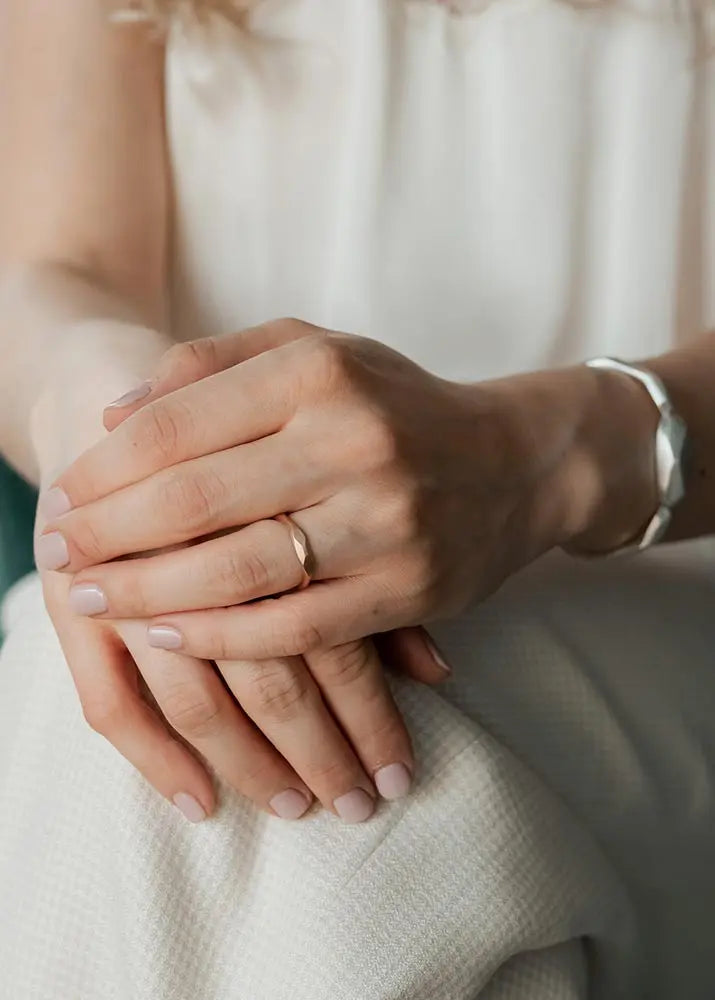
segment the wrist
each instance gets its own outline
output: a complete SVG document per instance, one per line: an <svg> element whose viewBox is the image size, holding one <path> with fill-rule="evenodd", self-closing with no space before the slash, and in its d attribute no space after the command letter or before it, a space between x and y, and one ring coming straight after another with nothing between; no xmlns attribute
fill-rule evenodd
<svg viewBox="0 0 715 1000"><path fill-rule="evenodd" d="M591 554L606 553L617 550L639 539L659 505L655 452L655 439L660 413L645 387L628 374L607 370L592 369L582 365L577 368L584 387L582 414L569 464L568 479L573 500L569 534L563 546L574 553Z"/></svg>
<svg viewBox="0 0 715 1000"><path fill-rule="evenodd" d="M154 330L119 321L91 320L72 324L57 331L57 355L53 358L52 377L44 380L32 407L30 417L30 437L42 485L52 480L83 452L104 436L103 411L106 405L151 374L162 355L173 342L169 337Z"/></svg>
<svg viewBox="0 0 715 1000"><path fill-rule="evenodd" d="M516 542L530 560L555 547L592 552L607 552L636 538L657 508L658 500L654 466L654 442L659 413L643 387L627 376L599 371L580 365L569 368L532 373L488 383L478 388L485 391L502 430L499 448L507 457L506 474L518 480L522 499L517 519L525 534Z"/></svg>

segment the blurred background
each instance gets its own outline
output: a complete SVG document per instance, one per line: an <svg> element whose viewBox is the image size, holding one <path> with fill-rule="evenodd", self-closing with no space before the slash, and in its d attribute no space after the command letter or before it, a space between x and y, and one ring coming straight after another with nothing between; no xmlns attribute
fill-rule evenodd
<svg viewBox="0 0 715 1000"><path fill-rule="evenodd" d="M5 593L14 582L33 569L32 535L36 498L36 492L4 462L0 458L0 603ZM3 637L0 631L0 642Z"/></svg>

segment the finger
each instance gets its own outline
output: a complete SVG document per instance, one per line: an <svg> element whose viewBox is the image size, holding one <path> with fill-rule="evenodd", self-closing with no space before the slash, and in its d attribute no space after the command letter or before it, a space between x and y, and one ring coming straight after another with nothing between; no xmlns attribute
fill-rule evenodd
<svg viewBox="0 0 715 1000"><path fill-rule="evenodd" d="M414 759L410 740L406 727L392 696L374 643L367 638L328 649L317 650L305 657L307 665L332 713L354 749L368 774L372 776L377 790L384 799L391 800L402 798L408 794L414 771Z"/></svg>
<svg viewBox="0 0 715 1000"><path fill-rule="evenodd" d="M212 782L205 768L172 734L138 693L136 666L121 640L108 627L68 618L66 623L56 624L59 639L79 696L86 720L92 729L110 742L144 777L158 792L175 805L193 822L201 821L214 811L215 795ZM140 652L146 657L145 647Z"/></svg>
<svg viewBox="0 0 715 1000"><path fill-rule="evenodd" d="M303 571L285 527L274 520L265 520L196 545L145 558L104 564L81 572L74 578L70 592L70 607L75 614L114 619L143 618L168 613L230 606L296 588L303 580Z"/></svg>
<svg viewBox="0 0 715 1000"><path fill-rule="evenodd" d="M136 622L122 626L125 639L159 708L170 726L206 760L213 770L236 790L261 808L287 819L297 819L307 811L312 801L310 791L276 750L256 728L230 695L212 664L190 657L178 657L169 653L147 650Z"/></svg>
<svg viewBox="0 0 715 1000"><path fill-rule="evenodd" d="M313 584L304 591L236 607L163 616L150 622L147 631L147 641L156 648L165 648L210 659L263 660L279 657L301 655L323 647L337 646L383 630L387 631L409 624L412 612L408 605L394 598L387 582L373 577L358 577Z"/></svg>
<svg viewBox="0 0 715 1000"><path fill-rule="evenodd" d="M83 454L59 478L42 498L43 509L50 517L84 504L143 479L162 469L276 433L286 424L295 411L300 384L300 374L310 362L310 354L296 341L254 357L241 364L184 387L142 407L105 438Z"/></svg>
<svg viewBox="0 0 715 1000"><path fill-rule="evenodd" d="M76 614L107 617L112 619L143 618L178 612L226 607L293 590L305 580L303 560L297 555L289 528L273 519L257 522L188 547L143 558L101 564L80 572L75 576L70 593L71 607ZM363 536L353 523L343 503L329 501L290 516L309 541L308 564L312 580L333 579L360 569L381 552L368 525ZM92 505L76 513L79 520L91 515ZM95 525L91 537L96 540L100 533ZM345 523L351 523L350 534L344 530Z"/></svg>
<svg viewBox="0 0 715 1000"><path fill-rule="evenodd" d="M157 549L272 517L287 509L307 507L323 499L328 487L319 470L307 460L303 459L280 434L268 439L188 462L176 470L163 470L143 481L47 523L36 543L36 563L41 569L74 572L87 566L106 562L122 555ZM273 474L275 469L281 469L280 477Z"/></svg>
<svg viewBox="0 0 715 1000"><path fill-rule="evenodd" d="M377 648L385 663L394 667L413 679L429 685L434 685L444 682L451 674L451 668L427 631L422 627L408 627L393 631L377 638Z"/></svg>
<svg viewBox="0 0 715 1000"><path fill-rule="evenodd" d="M331 715L301 657L293 657L257 662L221 661L217 664L230 688L245 711L323 804L347 823L363 822L373 813L375 806L374 789L360 762Z"/></svg>
<svg viewBox="0 0 715 1000"><path fill-rule="evenodd" d="M308 336L316 330L311 325L295 320L281 319L239 332L219 337L210 337L174 345L162 357L154 375L148 380L107 406L104 412L104 425L109 432L143 406L179 389L289 342Z"/></svg>

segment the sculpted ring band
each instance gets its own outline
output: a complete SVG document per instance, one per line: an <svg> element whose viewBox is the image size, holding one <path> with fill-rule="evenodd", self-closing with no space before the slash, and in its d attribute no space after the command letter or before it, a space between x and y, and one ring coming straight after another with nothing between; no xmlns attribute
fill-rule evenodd
<svg viewBox="0 0 715 1000"><path fill-rule="evenodd" d="M311 575L312 559L307 537L290 516L286 514L280 514L273 519L286 526L289 532L292 544L302 570L303 578L295 589L302 590L309 586L312 579Z"/></svg>

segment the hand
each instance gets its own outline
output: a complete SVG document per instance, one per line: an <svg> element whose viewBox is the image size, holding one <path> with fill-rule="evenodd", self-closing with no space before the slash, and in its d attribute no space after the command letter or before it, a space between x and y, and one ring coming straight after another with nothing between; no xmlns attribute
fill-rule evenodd
<svg viewBox="0 0 715 1000"><path fill-rule="evenodd" d="M323 804L350 822L367 818L374 808L375 783L381 796L392 799L406 793L414 766L409 738L386 685L374 644L361 641L313 655L310 666L322 682L322 697L302 657L265 663L221 663L225 686L212 663L149 649L145 642L145 627L141 621L93 622L72 615L68 601L69 579L53 572L42 573L47 606L63 646L90 725L108 738L167 798L177 801L193 820L211 812L215 798L209 774L184 743L197 750L216 772L260 807L288 818L296 818L308 809L314 792ZM75 393L54 397L40 420L42 465L54 468L103 435L99 424L86 420L86 404L74 409L82 395ZM416 678L432 683L443 678L419 629L393 637L387 654ZM110 377L94 361L90 380L95 392ZM125 332L121 367L125 365L129 337ZM122 417L116 414L105 423L117 423ZM175 731L186 743L171 737Z"/></svg>
<svg viewBox="0 0 715 1000"><path fill-rule="evenodd" d="M162 662L141 638L146 626L132 622L95 622L72 615L68 599L70 580L62 575L40 570L46 606L58 636L89 724L108 738L163 796L187 810L194 820L212 813L216 801L211 779L202 763L170 732L160 715L152 709L143 672L148 680L162 669ZM116 392L131 382L144 365L153 363L169 346L158 334L121 323L102 323L62 329L65 364L56 369L56 386L75 385L75 391L44 393L35 406L31 420L33 445L44 486L83 451L106 435L99 417L106 392ZM36 520L36 540L46 525L40 508Z"/></svg>
<svg viewBox="0 0 715 1000"><path fill-rule="evenodd" d="M169 370L199 362L217 373L163 397L161 378L144 407L61 476L47 500L68 512L47 528L57 549L53 567L77 574L74 585L101 593L103 614L114 616L163 616L148 631L152 644L210 658L266 659L334 646L368 634L455 613L473 599L491 592L511 573L546 550L587 533L604 491L599 462L608 441L611 470L633 459L631 423L616 422L621 438L614 446L604 403L618 403L617 416L631 415L633 390L583 367L467 386L438 379L382 345L284 320L229 338L176 347L167 360ZM310 539L316 583L300 593L290 593L302 576L286 530L271 518L287 510ZM100 565L123 554L214 535L189 549L124 566ZM612 532L636 529L615 519Z"/></svg>
<svg viewBox="0 0 715 1000"><path fill-rule="evenodd" d="M212 663L150 649L145 642L146 623L140 621L96 622L72 614L68 598L70 578L43 570L41 577L46 605L70 669L89 725L113 744L157 790L196 823L212 813L217 803L211 775L192 745L227 782L268 811L294 815L311 804L311 793L283 758L267 741L229 695ZM100 417L107 395L131 384L144 365L155 364L169 344L156 332L119 323L101 323L62 330L67 364L56 371L58 389L74 384L75 390L47 393L38 401L33 414L33 443L44 485L81 452L105 436ZM36 536L44 529L43 513L38 511Z"/></svg>
<svg viewBox="0 0 715 1000"><path fill-rule="evenodd" d="M296 768L323 801L340 799L340 813L372 810L372 801L351 792L354 806L337 794L344 787L350 788L350 773L355 774L354 757L341 734L348 736L367 773L373 775L378 792L385 798L396 798L406 794L414 767L410 740L386 684L374 643L368 639L298 657L244 664L219 662L220 671L243 708ZM441 682L449 671L423 628L401 630L381 638L379 651L385 661L393 664L423 683ZM160 388L155 384L152 398L211 373L202 367L170 364ZM104 426L113 431L147 397L147 386L105 411ZM316 771L330 776L331 796L321 782L310 781ZM358 767L355 784L371 787ZM123 564L130 575L136 563ZM337 733L331 713L340 725L342 733Z"/></svg>
<svg viewBox="0 0 715 1000"><path fill-rule="evenodd" d="M286 819L298 819L308 811L315 794L324 806L348 823L368 819L376 807L375 790L386 800L406 795L415 766L409 737L390 695L385 693L381 665L372 642L356 642L312 658L307 666L301 658L255 663L222 662L219 667L229 691L212 663L149 648L145 640L146 624L140 621L100 622L75 617L68 606L69 577L47 571L41 574L46 605L67 660L89 726L105 738L193 823L213 814L216 802L212 771L263 810ZM434 672L418 634L401 633L396 653L413 674ZM332 699L326 708L310 670L321 679L323 689ZM339 730L334 715L350 724Z"/></svg>

